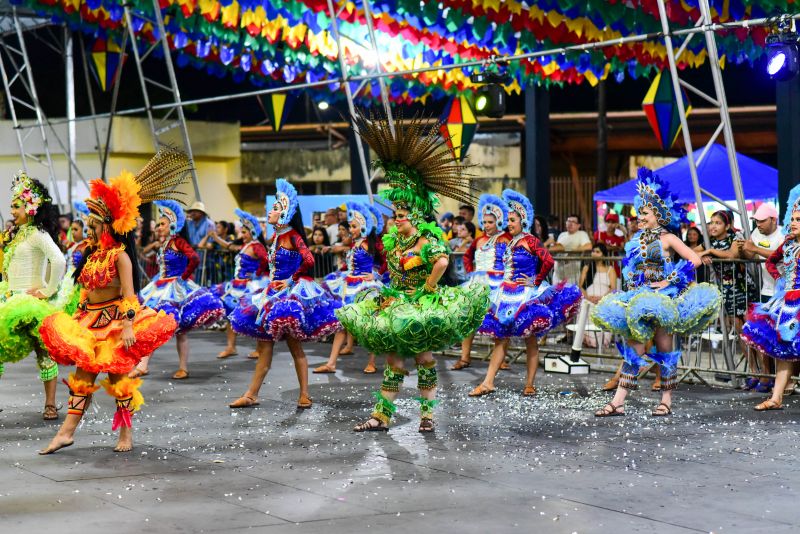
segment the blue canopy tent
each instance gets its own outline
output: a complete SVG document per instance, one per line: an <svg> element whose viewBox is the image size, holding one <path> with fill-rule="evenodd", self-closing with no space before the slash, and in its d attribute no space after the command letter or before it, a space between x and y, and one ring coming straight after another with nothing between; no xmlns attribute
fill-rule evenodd
<svg viewBox="0 0 800 534"><path fill-rule="evenodd" d="M714 143L699 164L697 170L700 187L725 201L736 201L728 160L726 147ZM778 171L767 165L737 153L737 160L740 171L745 200L764 200L778 198ZM687 157L684 157L655 171L668 184L673 194L677 195L679 202L686 203L695 203L695 196ZM610 189L597 192L593 198L595 202L620 203L631 203L636 193L636 179L622 183ZM695 162L700 157L702 150L696 150L694 154ZM714 202L713 198L703 195L703 202Z"/></svg>
<svg viewBox="0 0 800 534"><path fill-rule="evenodd" d="M299 211L301 212L303 223L306 227L311 227L313 219L313 213L324 212L328 209L339 206L349 201L362 202L360 203L369 204L369 196L365 194L363 195L298 195ZM375 205L385 216L392 216L392 211L380 203L376 199ZM268 195L266 198L266 205L270 207L275 200L274 195ZM271 235L272 230L268 229L266 234Z"/></svg>

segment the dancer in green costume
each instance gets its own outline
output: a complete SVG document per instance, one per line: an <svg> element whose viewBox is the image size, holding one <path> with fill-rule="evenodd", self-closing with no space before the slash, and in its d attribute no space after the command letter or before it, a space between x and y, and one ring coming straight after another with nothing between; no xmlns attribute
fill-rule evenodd
<svg viewBox="0 0 800 534"><path fill-rule="evenodd" d="M443 241L441 231L434 222L426 222L439 204L437 193L467 204L476 204L464 167L456 162L435 128L427 128L419 118L395 121L393 135L387 119L358 115L356 119L359 131L376 156L375 165L383 170L390 187L380 194L394 206L396 225L383 239L391 282L388 286L336 311L337 316L344 327L353 334L359 344L371 352L388 355L380 391L374 394L377 402L369 419L355 427L355 431L386 431L396 408L394 401L408 372L405 367L405 358L414 358L417 369L421 413L420 432L434 431L433 410L436 402L437 370L432 351L441 350L471 336L481 323L488 307L488 287L481 285L458 287L439 287L438 283L448 266L448 250Z"/></svg>

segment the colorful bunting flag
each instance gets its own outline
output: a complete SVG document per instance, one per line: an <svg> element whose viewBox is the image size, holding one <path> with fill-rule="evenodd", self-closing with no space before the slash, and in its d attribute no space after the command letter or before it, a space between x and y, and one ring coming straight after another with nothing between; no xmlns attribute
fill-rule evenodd
<svg viewBox="0 0 800 534"><path fill-rule="evenodd" d="M642 103L648 121L655 134L661 148L666 151L672 148L681 129L681 120L677 102L675 96L671 74L669 70L664 70L656 75ZM691 110L691 105L685 90L681 87L681 94L687 117Z"/></svg>
<svg viewBox="0 0 800 534"><path fill-rule="evenodd" d="M441 118L440 132L446 143L453 153L454 157L460 161L464 159L477 129L477 120L466 96L462 95L452 98L445 108Z"/></svg>
<svg viewBox="0 0 800 534"><path fill-rule="evenodd" d="M111 36L104 39L99 39L95 41L91 48L91 55L94 68L94 73L99 84L104 92L113 87L114 81L116 77L117 70L120 66L120 61L124 61L120 47Z"/></svg>

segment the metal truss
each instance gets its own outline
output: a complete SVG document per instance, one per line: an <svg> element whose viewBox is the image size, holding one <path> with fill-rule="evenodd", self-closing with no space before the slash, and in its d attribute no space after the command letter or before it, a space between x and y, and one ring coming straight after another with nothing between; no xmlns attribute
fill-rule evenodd
<svg viewBox="0 0 800 534"><path fill-rule="evenodd" d="M152 5L154 16L150 19L138 13L134 14L127 3L124 7L126 24L141 87L147 117L153 140L155 151L169 143L163 138L167 133L178 128L183 149L192 163L194 160L181 98L167 37L167 33L158 0L153 0ZM134 28L134 18L150 22L158 35L158 39L141 54ZM145 75L143 64L158 50L160 57L151 62L163 62L162 66L166 71L166 81L159 81ZM199 201L201 197L196 170L193 163L191 174L195 197ZM168 101L158 105L158 110L165 111L156 115L153 101L165 99Z"/></svg>

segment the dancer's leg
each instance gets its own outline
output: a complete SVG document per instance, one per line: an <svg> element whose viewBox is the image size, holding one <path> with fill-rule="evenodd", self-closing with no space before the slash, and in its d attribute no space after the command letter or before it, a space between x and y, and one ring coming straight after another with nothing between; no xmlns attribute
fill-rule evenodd
<svg viewBox="0 0 800 534"><path fill-rule="evenodd" d="M757 405L755 409L761 411L772 409L777 409L782 407L783 394L789 382L792 372L794 362L781 360L776 360L776 375L775 382L770 399Z"/></svg>
<svg viewBox="0 0 800 534"><path fill-rule="evenodd" d="M354 427L354 431L384 430L388 429L389 423L396 409L394 402L399 392L401 386L408 373L405 369L404 364L404 358L391 354L386 357L386 367L384 371L383 378L380 391L373 393L377 400L370 418L366 421Z"/></svg>
<svg viewBox="0 0 800 534"><path fill-rule="evenodd" d="M72 445L75 431L85 411L90 404L92 395L99 387L94 385L96 374L77 368L75 372L69 376L67 383L70 389L70 394L68 402L68 413L57 433L46 448L41 450L39 454L50 454L61 448Z"/></svg>
<svg viewBox="0 0 800 534"><path fill-rule="evenodd" d="M462 342L461 349L461 355L459 361L454 364L451 368L451 370L458 370L466 368L470 366L471 362L471 351L474 338L474 335L465 338Z"/></svg>
<svg viewBox="0 0 800 534"><path fill-rule="evenodd" d="M58 365L50 357L46 350L42 347L39 347L35 350L40 379L42 381L45 395L45 402L43 416L44 420L53 420L58 419L58 415L55 397L56 397L56 382L58 374Z"/></svg>
<svg viewBox="0 0 800 534"><path fill-rule="evenodd" d="M172 378L178 378L178 374L182 371L188 377L189 342L188 336L186 332L177 334L176 335L176 342L179 360L179 368L177 373ZM185 376L181 377L185 379Z"/></svg>
<svg viewBox="0 0 800 534"><path fill-rule="evenodd" d="M229 323L226 328L226 347L223 351L219 353L218 358L226 358L237 354L236 343L237 334Z"/></svg>
<svg viewBox="0 0 800 534"><path fill-rule="evenodd" d="M354 343L354 339L353 335L348 332L346 335L346 343L344 348L340 351L339 355L349 355L353 354Z"/></svg>
<svg viewBox="0 0 800 534"><path fill-rule="evenodd" d="M253 375L249 387L244 395L229 405L230 407L235 408L251 406L258 404L258 394L271 366L273 355L274 345L274 341L258 341L256 349L259 355Z"/></svg>
<svg viewBox="0 0 800 534"><path fill-rule="evenodd" d="M431 352L426 352L416 356L416 360L418 376L418 389L421 396L417 399L420 403L420 415L421 419L419 429L420 432L432 432L434 429L433 416L433 409L437 403L436 398L436 391L438 383L438 379L436 367L436 362Z"/></svg>
<svg viewBox="0 0 800 534"><path fill-rule="evenodd" d="M117 408L112 426L112 430L120 429L118 441L114 448L114 452L127 452L133 449L132 435L132 419L133 415L143 403L142 395L138 391L143 380L130 378L125 375L109 373L108 380L101 382L108 393L115 398Z"/></svg>
<svg viewBox="0 0 800 534"><path fill-rule="evenodd" d="M641 357L645 349L644 344L629 339L628 346L619 345L624 361L619 384L613 397L610 403L595 412L595 416L605 416L624 413L624 402L629 392L638 388L638 375L640 367L647 362Z"/></svg>
<svg viewBox="0 0 800 534"><path fill-rule="evenodd" d="M152 355L147 355L141 359L139 363L128 375L131 378L137 378L149 374L149 361Z"/></svg>
<svg viewBox="0 0 800 534"><path fill-rule="evenodd" d="M313 372L318 374L321 373L331 373L335 371L337 362L342 346L345 342L347 336L347 332L343 330L336 332L333 340L331 350L328 361L326 363L315 368Z"/></svg>
<svg viewBox="0 0 800 534"><path fill-rule="evenodd" d="M299 386L300 392L298 403L298 408L305 409L310 408L312 404L312 400L309 395L308 390L308 366L307 359L302 346L301 342L293 338L287 338L287 344L293 359Z"/></svg>
<svg viewBox="0 0 800 534"><path fill-rule="evenodd" d="M531 396L536 394L536 389L534 385L535 379L539 364L539 350L537 336L532 336L526 339L526 353L527 369L525 386L522 394L526 396Z"/></svg>
<svg viewBox="0 0 800 534"><path fill-rule="evenodd" d="M489 365L486 376L481 384L470 392L470 396L479 396L494 391L494 380L503 360L504 360L509 340L507 339L495 339L495 344L491 356Z"/></svg>

